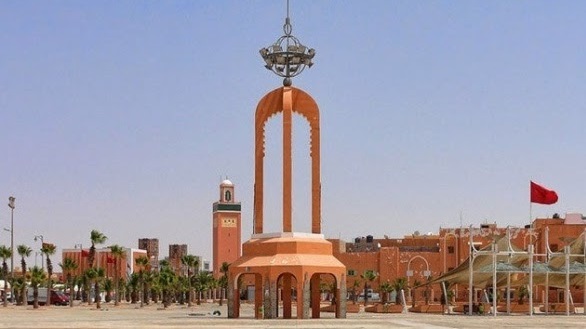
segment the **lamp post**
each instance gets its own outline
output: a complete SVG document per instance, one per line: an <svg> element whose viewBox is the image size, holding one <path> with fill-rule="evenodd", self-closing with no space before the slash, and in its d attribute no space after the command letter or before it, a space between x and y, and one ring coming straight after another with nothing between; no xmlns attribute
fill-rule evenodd
<svg viewBox="0 0 586 329"><path fill-rule="evenodd" d="M11 226L10 230L11 236L11 282L12 280L11 289L11 302L14 298L14 290L13 286L14 274L14 239L13 220L13 216L15 205L15 198L12 196L10 196L8 205L11 209Z"/></svg>
<svg viewBox="0 0 586 329"><path fill-rule="evenodd" d="M43 246L44 242L44 238L43 235L36 235L35 234L34 239L35 242L39 240L41 241L41 261L42 269L44 272L44 261L43 257L44 255L42 251Z"/></svg>
<svg viewBox="0 0 586 329"><path fill-rule="evenodd" d="M292 27L289 16L289 1L287 1L287 14L283 28L285 34L267 48L263 48L259 51L261 56L265 62L265 68L284 78L283 82L284 86L291 86L292 82L291 78L298 75L307 67L311 67L313 64L312 60L315 55L315 49L304 46L297 38L292 35Z"/></svg>

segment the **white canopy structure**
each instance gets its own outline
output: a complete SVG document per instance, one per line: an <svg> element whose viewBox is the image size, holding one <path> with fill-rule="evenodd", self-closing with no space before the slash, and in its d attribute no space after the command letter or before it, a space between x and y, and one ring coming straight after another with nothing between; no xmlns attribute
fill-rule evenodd
<svg viewBox="0 0 586 329"><path fill-rule="evenodd" d="M473 304L473 287L488 288L486 287L507 288L507 312L510 312L510 287L528 286L529 298L529 315L533 314L533 287L537 285L544 285L547 292L551 286L565 289L565 297L566 315L570 314L570 286L586 287L586 256L585 245L586 237L584 233L567 245L562 252L552 252L549 247L548 235L546 230L546 254L534 254L534 245L530 244L526 251L511 243L511 228L507 228L506 235L494 235L492 244L477 251L473 242L473 232L470 236L471 254L469 258L454 269L431 281L430 283L445 283L445 282L468 285L469 289L469 314L472 314ZM497 314L497 298L492 298L493 316ZM545 309L548 310L548 294L545 294ZM584 300L586 300L586 289L584 289ZM474 231L471 226L470 231Z"/></svg>

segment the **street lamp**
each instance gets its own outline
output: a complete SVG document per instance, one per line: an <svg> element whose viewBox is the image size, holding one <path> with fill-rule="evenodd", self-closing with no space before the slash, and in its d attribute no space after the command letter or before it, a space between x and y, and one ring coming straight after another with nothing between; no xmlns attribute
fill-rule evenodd
<svg viewBox="0 0 586 329"><path fill-rule="evenodd" d="M11 226L10 230L11 236L11 282L12 280L11 289L11 300L13 300L14 296L13 279L14 281L14 241L13 220L13 216L15 205L15 198L12 196L10 196L8 205L11 209Z"/></svg>
<svg viewBox="0 0 586 329"><path fill-rule="evenodd" d="M42 250L44 244L43 235L36 235L35 234L34 239L35 242L39 240L41 241L41 261L42 269L44 272L44 262Z"/></svg>
<svg viewBox="0 0 586 329"><path fill-rule="evenodd" d="M311 67L313 64L312 60L315 55L315 49L304 46L297 38L292 35L292 27L289 16L289 3L287 0L287 14L283 28L285 34L279 38L271 45L267 48L263 48L259 51L261 56L265 62L265 68L284 78L283 82L284 86L291 86L292 82L291 78L297 76L307 67Z"/></svg>

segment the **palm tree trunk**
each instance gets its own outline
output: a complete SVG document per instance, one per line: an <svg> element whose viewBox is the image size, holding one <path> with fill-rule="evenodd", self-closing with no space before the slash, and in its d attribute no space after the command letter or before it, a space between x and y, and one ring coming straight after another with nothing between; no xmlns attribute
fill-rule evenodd
<svg viewBox="0 0 586 329"><path fill-rule="evenodd" d="M138 289L141 296L140 297L140 307L142 308L144 305L144 285L142 277L141 279L139 282L139 287ZM142 274L140 275L142 276Z"/></svg>
<svg viewBox="0 0 586 329"><path fill-rule="evenodd" d="M115 306L118 306L119 304L120 297L119 294L119 260L120 259L116 258L115 271Z"/></svg>
<svg viewBox="0 0 586 329"><path fill-rule="evenodd" d="M7 285L8 279L7 281L6 275L3 275L4 283L4 297L3 306L6 307L8 306L8 301L7 294L8 290ZM2 271L6 273L8 271Z"/></svg>
<svg viewBox="0 0 586 329"><path fill-rule="evenodd" d="M99 309L101 308L101 301L100 290L98 281L96 281L95 284L95 296L96 308Z"/></svg>
<svg viewBox="0 0 586 329"><path fill-rule="evenodd" d="M188 274L188 307L192 307L192 292L191 279Z"/></svg>
<svg viewBox="0 0 586 329"><path fill-rule="evenodd" d="M33 308L35 309L39 308L38 299L38 287L34 287L33 294Z"/></svg>

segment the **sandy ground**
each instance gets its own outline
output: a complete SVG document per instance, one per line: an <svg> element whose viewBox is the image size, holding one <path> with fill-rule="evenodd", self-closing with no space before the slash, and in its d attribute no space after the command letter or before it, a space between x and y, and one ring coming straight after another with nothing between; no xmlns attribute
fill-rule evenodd
<svg viewBox="0 0 586 329"><path fill-rule="evenodd" d="M366 313L348 314L347 319L335 319L331 313L322 313L323 319L295 320L256 320L252 318L253 310L251 305L242 305L242 319L226 319L226 305L206 304L190 307L177 305L164 309L159 305L149 305L142 308L134 304L122 304L117 307L106 304L98 311L95 306L77 305L72 308L65 306L57 306L41 307L35 310L31 307L16 306L0 307L0 328L116 328L213 328L217 329L258 328L338 328L342 329L367 328L548 328L585 328L586 317L583 313L569 316L557 315L553 316L537 315L532 316L522 315L476 316L454 315L424 314L411 313L407 314L378 314ZM212 313L218 309L222 316L213 316Z"/></svg>

